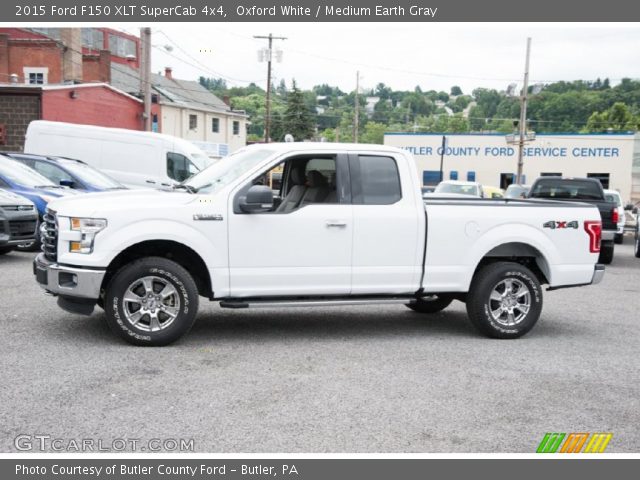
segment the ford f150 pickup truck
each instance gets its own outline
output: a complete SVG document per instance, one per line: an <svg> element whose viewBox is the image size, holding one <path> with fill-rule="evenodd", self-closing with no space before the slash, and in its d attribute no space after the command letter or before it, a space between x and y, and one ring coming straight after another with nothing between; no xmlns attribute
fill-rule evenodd
<svg viewBox="0 0 640 480"><path fill-rule="evenodd" d="M235 308L397 303L426 315L440 311L455 300L465 302L470 321L487 337L516 338L531 330L541 314L544 284L551 289L599 283L605 268L597 263L602 222L595 206L545 201L433 197L423 202L415 162L410 152L385 146L318 143L287 143L248 146L225 158L170 191L143 190L93 194L52 201L42 226L43 251L34 261L34 276L45 290L58 297L58 305L69 312L91 314L96 304L104 309L109 326L125 340L138 345L166 345L183 336L194 323L201 296L219 302L222 307ZM275 195L268 181L273 171L282 172L282 184Z"/></svg>

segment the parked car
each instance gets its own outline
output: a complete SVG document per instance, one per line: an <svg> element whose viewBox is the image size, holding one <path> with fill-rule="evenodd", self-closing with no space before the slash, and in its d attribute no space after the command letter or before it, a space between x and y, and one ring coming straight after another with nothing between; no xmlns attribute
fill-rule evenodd
<svg viewBox="0 0 640 480"><path fill-rule="evenodd" d="M28 166L47 178L54 183L60 185L84 192L96 192L126 188L125 186L103 173L83 162L79 160L56 157L50 157L32 154L14 153L6 153L7 156Z"/></svg>
<svg viewBox="0 0 640 480"><path fill-rule="evenodd" d="M80 159L126 186L161 188L168 188L188 178L209 166L212 162L207 155L190 142L173 136L150 132L37 120L30 123L26 135L24 151L26 153L57 157Z"/></svg>
<svg viewBox="0 0 640 480"><path fill-rule="evenodd" d="M421 189L421 191L424 198L427 194L430 194L434 192L436 187L435 185L429 185L427 186L423 186Z"/></svg>
<svg viewBox="0 0 640 480"><path fill-rule="evenodd" d="M505 192L505 198L525 198L530 190L530 185L514 184L510 184L507 188Z"/></svg>
<svg viewBox="0 0 640 480"><path fill-rule="evenodd" d="M77 193L68 188L55 184L32 169L19 162L0 154L0 187L26 198L34 203L40 218L44 215L48 202L56 198L74 195ZM27 242L16 247L18 250L29 251L35 251L39 249L39 236L37 232L35 242Z"/></svg>
<svg viewBox="0 0 640 480"><path fill-rule="evenodd" d="M428 194L427 197L470 197L483 197L483 189L482 185L476 182L462 181L447 180L439 183L432 194Z"/></svg>
<svg viewBox="0 0 640 480"><path fill-rule="evenodd" d="M226 308L384 304L401 303L423 315L445 309L454 299L465 302L469 318L479 331L490 337L515 338L528 333L542 312L543 283L552 289L598 283L604 274L604 266L597 264L601 227L598 209L588 204L541 201L511 202L467 197L422 199L413 156L405 150L379 145L356 145L302 142L258 145L243 148L180 185L174 192L155 190L127 190L53 201L45 217L44 236L45 250L34 260L35 281L58 298L58 306L73 313L90 314L96 305L104 308L106 321L124 340L140 345L166 345L183 336L194 324L201 295ZM277 170L284 172L277 203L270 185L264 184L264 177ZM580 228L549 230L543 226L547 221L566 219L574 220Z"/></svg>
<svg viewBox="0 0 640 480"><path fill-rule="evenodd" d="M483 193L483 197L486 198L504 198L504 191L501 189L497 187L487 186L482 186Z"/></svg>
<svg viewBox="0 0 640 480"><path fill-rule="evenodd" d="M616 232L614 236L614 242L617 244L622 244L624 240L624 230L626 222L626 216L623 203L621 196L619 192L614 190L604 190L607 201L617 204L618 215L618 219L617 228Z"/></svg>
<svg viewBox="0 0 640 480"><path fill-rule="evenodd" d="M17 246L25 243L32 243L35 239L38 226L38 216L37 211L33 203L25 198L7 191L0 189L0 255L4 255L12 250Z"/></svg>
<svg viewBox="0 0 640 480"><path fill-rule="evenodd" d="M591 178L570 178L551 176L546 176L535 179L527 198L554 200L561 202L579 202L591 204L598 208L602 222L602 243L599 262L605 264L610 264L614 256L614 237L618 227L619 216L616 204L607 200L602 185L599 180ZM560 228L566 228L569 224L574 225L573 219L567 218L565 222L560 221ZM558 228L558 219L550 220L548 229Z"/></svg>

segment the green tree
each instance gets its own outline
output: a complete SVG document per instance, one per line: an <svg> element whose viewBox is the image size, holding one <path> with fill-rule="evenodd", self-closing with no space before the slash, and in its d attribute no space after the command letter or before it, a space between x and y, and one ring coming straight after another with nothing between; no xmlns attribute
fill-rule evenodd
<svg viewBox="0 0 640 480"><path fill-rule="evenodd" d="M585 131L590 132L624 131L629 130L638 130L640 127L640 116L634 116L625 104L618 102L605 111L601 112L595 112L589 117Z"/></svg>
<svg viewBox="0 0 640 480"><path fill-rule="evenodd" d="M282 121L284 135L291 134L296 141L300 141L312 138L315 132L315 123L308 107L305 101L304 93L298 88L294 79L291 88L287 97L287 102ZM276 140L282 140L283 138L272 137Z"/></svg>
<svg viewBox="0 0 640 480"><path fill-rule="evenodd" d="M385 131L387 131L387 125L380 123L370 121L365 124L364 130L362 134L358 140L362 143L379 144L383 144L384 136Z"/></svg>
<svg viewBox="0 0 640 480"><path fill-rule="evenodd" d="M452 86L450 91L450 95L453 96L458 96L464 94L459 86Z"/></svg>

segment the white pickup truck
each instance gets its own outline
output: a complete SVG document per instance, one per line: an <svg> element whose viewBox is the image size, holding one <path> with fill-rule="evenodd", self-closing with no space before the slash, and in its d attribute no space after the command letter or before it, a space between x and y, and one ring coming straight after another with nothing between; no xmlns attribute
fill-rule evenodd
<svg viewBox="0 0 640 480"><path fill-rule="evenodd" d="M42 225L43 251L34 261L35 278L46 291L57 296L60 307L74 313L91 314L96 304L104 309L110 328L129 342L140 345L166 345L186 334L196 319L200 297L219 302L222 307L234 308L399 303L425 315L440 311L456 300L465 302L470 321L486 336L511 339L527 333L541 316L543 283L552 289L598 283L604 275L604 266L597 264L602 222L597 208L585 204L534 200L501 200L433 197L423 202L414 159L409 152L384 146L317 143L258 144L239 150L183 183L172 192L144 190L84 195L52 202ZM270 178L281 174L282 181L275 193Z"/></svg>

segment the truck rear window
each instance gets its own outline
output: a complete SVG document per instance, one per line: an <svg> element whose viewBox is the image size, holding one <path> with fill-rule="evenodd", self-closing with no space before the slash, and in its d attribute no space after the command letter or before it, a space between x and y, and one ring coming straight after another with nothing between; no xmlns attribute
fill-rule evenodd
<svg viewBox="0 0 640 480"><path fill-rule="evenodd" d="M536 183L530 194L531 198L565 199L586 200L604 200L603 193L596 182L579 180L557 179L553 180L552 179L541 181Z"/></svg>

